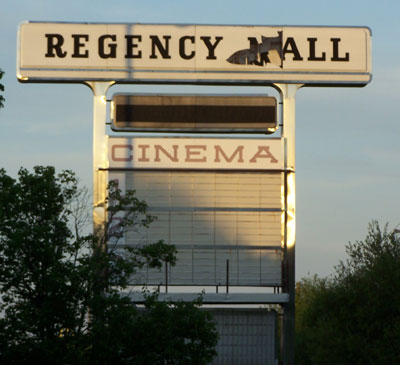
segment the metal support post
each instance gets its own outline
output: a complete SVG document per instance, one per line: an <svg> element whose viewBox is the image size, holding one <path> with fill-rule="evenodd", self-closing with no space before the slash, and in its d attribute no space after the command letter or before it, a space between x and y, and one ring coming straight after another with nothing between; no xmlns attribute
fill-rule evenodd
<svg viewBox="0 0 400 365"><path fill-rule="evenodd" d="M294 346L295 348L295 230L296 226L295 215L295 96L298 89L304 85L301 84L274 84L281 94L282 106L282 138L284 139L285 153L285 225L284 246L285 278L284 292L289 293L289 301L283 305L283 315L281 339L281 352L283 364L288 365L294 365L295 361Z"/></svg>
<svg viewBox="0 0 400 365"><path fill-rule="evenodd" d="M106 172L98 169L102 168L106 168L107 160L107 137L106 133L107 111L107 106L106 95L108 88L115 82L86 82L93 92L93 229L95 233L99 228L103 226L105 219L105 208L104 204L105 198L107 181L106 180Z"/></svg>

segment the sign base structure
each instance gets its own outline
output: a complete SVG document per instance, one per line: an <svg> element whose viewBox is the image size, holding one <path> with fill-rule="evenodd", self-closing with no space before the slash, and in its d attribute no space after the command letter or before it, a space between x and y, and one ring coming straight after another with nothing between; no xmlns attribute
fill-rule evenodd
<svg viewBox="0 0 400 365"><path fill-rule="evenodd" d="M277 365L277 348L275 340L277 335L277 313L274 311L247 309L209 309L217 325L217 330L220 337L216 350L218 354L212 363L213 365L224 364L234 364L241 365L252 364Z"/></svg>

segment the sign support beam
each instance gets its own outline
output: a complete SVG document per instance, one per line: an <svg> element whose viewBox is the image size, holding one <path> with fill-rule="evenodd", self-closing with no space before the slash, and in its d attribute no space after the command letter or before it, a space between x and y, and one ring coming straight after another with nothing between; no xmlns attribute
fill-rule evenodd
<svg viewBox="0 0 400 365"><path fill-rule="evenodd" d="M296 226L295 215L295 97L297 90L303 86L302 84L273 84L280 92L282 103L282 135L285 145L285 212L284 259L284 292L289 293L289 301L283 305L282 341L281 345L283 364L288 365L293 365L295 362L294 350L295 346L295 246L295 230Z"/></svg>
<svg viewBox="0 0 400 365"><path fill-rule="evenodd" d="M101 227L105 220L105 206L104 206L107 182L106 181L106 173L103 169L107 167L108 153L107 147L108 137L106 134L107 110L107 105L106 94L110 86L114 84L114 82L86 82L93 92L93 229L95 233L99 227Z"/></svg>

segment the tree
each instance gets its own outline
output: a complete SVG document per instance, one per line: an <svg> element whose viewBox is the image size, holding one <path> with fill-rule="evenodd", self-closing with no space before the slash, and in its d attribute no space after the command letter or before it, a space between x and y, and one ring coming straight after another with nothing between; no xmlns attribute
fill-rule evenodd
<svg viewBox="0 0 400 365"><path fill-rule="evenodd" d="M389 231L387 226L382 230L375 220L369 226L366 240L348 244L345 248L349 258L337 266L335 277L323 279L316 277L301 280L297 287L298 300L296 304L297 315L296 332L297 342L296 355L298 364L322 363L337 364L391 364L400 363L400 241L395 231Z"/></svg>
<svg viewBox="0 0 400 365"><path fill-rule="evenodd" d="M0 108L4 107L4 103L5 99L1 94L0 96ZM4 70L3 72L1 68L0 71L0 80L1 80L4 74ZM5 90L4 88L4 84L3 86L0 82L0 91L4 91Z"/></svg>
<svg viewBox="0 0 400 365"><path fill-rule="evenodd" d="M0 320L0 363L85 364L167 364L208 363L215 355L215 347L217 340L215 325L208 313L200 310L201 299L191 303L176 303L158 302L156 293L149 293L143 308L136 307L128 297L120 295L121 290L128 287L131 276L142 266L161 267L163 261L175 264L175 246L166 245L162 241L130 249L127 255L119 256L114 246L127 227L149 226L154 218L146 213L147 204L136 198L133 191L128 191L124 196L115 184L111 184L106 202L110 216L124 211L120 226L116 229L108 223L94 234L82 234L86 197L85 192L79 189L75 175L69 170L57 175L53 167L35 167L33 174L21 168L16 179L8 176L4 170L0 170L0 308L3 314Z"/></svg>

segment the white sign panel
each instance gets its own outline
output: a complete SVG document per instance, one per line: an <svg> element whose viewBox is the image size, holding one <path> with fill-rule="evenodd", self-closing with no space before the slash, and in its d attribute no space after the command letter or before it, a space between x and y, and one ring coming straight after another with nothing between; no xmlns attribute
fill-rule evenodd
<svg viewBox="0 0 400 365"><path fill-rule="evenodd" d="M168 269L168 283L172 285L222 285L227 282L228 273L230 285L277 286L282 285L282 249L284 238L285 207L283 194L284 172L258 170L254 171L232 170L177 170L173 169L153 170L124 170L126 188L135 190L135 196L148 204L147 212L158 218L147 228L133 228L126 231L123 244L134 247L162 239L166 243L175 245L177 249L177 265ZM135 277L136 282L157 285L165 282L165 267L161 272L157 269L148 269L140 270ZM116 171L111 170L108 175L114 178ZM227 259L229 263L229 274L227 270ZM117 169L119 175L123 173Z"/></svg>
<svg viewBox="0 0 400 365"><path fill-rule="evenodd" d="M154 82L177 83L175 82L226 84L254 83L269 84L278 82L316 84L365 85L371 80L371 31L364 27L325 27L249 26L179 25L65 23L46 23L33 22L21 24L19 32L17 76L20 81L73 81L104 80L126 82Z"/></svg>
<svg viewBox="0 0 400 365"><path fill-rule="evenodd" d="M160 169L212 169L267 170L282 170L284 165L283 152L283 141L279 139L234 139L200 138L117 138L109 137L109 168Z"/></svg>

